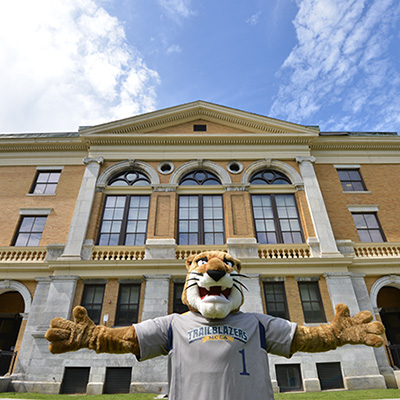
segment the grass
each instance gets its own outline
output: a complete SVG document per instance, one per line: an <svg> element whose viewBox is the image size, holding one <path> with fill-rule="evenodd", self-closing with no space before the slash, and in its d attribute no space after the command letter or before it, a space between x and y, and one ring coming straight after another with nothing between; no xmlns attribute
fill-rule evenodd
<svg viewBox="0 0 400 400"><path fill-rule="evenodd" d="M275 400L364 400L381 399L400 398L400 389L376 389L372 390L365 390L349 391L345 390L337 391L331 391L312 393L283 393L275 395Z"/></svg>
<svg viewBox="0 0 400 400"><path fill-rule="evenodd" d="M275 400L370 400L381 399L400 398L400 389L377 389L375 390L343 391L332 391L312 393L283 393L275 395ZM151 400L155 398L156 394L149 394L130 394L98 395L72 395L74 400ZM0 393L0 398L25 399L54 400L71 400L71 395L55 395L32 393L18 393L9 392L5 393Z"/></svg>

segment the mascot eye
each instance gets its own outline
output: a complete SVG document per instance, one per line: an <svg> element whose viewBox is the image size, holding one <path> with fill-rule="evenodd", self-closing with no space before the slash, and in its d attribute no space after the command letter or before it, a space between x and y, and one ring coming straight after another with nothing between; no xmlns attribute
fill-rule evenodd
<svg viewBox="0 0 400 400"><path fill-rule="evenodd" d="M202 258L198 260L197 259L196 264L199 266L203 266L201 265L207 264L208 260L207 258Z"/></svg>
<svg viewBox="0 0 400 400"><path fill-rule="evenodd" d="M232 267L234 266L234 263L233 262L226 259L224 259L224 263L229 266Z"/></svg>

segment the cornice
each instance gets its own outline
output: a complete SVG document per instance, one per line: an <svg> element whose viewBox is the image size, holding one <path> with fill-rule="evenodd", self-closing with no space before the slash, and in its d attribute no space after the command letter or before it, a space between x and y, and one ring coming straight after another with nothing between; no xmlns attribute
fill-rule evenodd
<svg viewBox="0 0 400 400"><path fill-rule="evenodd" d="M50 134L48 136L22 135L21 136L15 135L12 137L7 137L3 138L0 134L0 152L38 152L61 151L87 151L87 144L79 136L73 137L65 136L67 137L55 137Z"/></svg>
<svg viewBox="0 0 400 400"><path fill-rule="evenodd" d="M359 150L391 150L400 151L400 136L385 137L387 138L376 136L378 137L359 137L331 138L319 137L312 141L311 146L311 150L329 151L334 150L350 151Z"/></svg>
<svg viewBox="0 0 400 400"><path fill-rule="evenodd" d="M147 135L127 135L121 136L97 135L94 137L85 137L88 146L104 146L115 145L124 146L128 145L137 146L150 146L154 145L171 146L189 146L202 145L219 146L235 145L239 146L246 145L304 145L309 146L313 137L312 135L302 135L284 134L276 135L244 134L208 134L204 135L182 134L151 134Z"/></svg>
<svg viewBox="0 0 400 400"><path fill-rule="evenodd" d="M319 128L305 126L279 120L256 114L201 101L190 103L153 112L121 120L95 126L82 128L80 132L82 136L102 134L122 135L136 132L147 133L152 131L198 119L203 119L214 122L243 129L250 132L273 133L290 133L305 134L309 133L315 135L319 134Z"/></svg>

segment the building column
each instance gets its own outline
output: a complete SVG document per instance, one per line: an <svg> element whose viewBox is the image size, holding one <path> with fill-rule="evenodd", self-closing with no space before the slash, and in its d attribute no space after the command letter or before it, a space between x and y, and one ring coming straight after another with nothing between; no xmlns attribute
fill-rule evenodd
<svg viewBox="0 0 400 400"><path fill-rule="evenodd" d="M145 275L146 284L145 287L145 293L143 307L142 320L145 320L167 315L168 315L168 308L169 292L171 275L167 274L162 274L158 275Z"/></svg>
<svg viewBox="0 0 400 400"><path fill-rule="evenodd" d="M359 307L361 311L367 310L374 314L373 306L364 280L365 274L359 273L352 273L351 277L356 296L358 301ZM388 360L384 346L373 349L374 351L380 373L384 376L386 384L388 388L398 388L395 376L393 370L390 366Z"/></svg>
<svg viewBox="0 0 400 400"><path fill-rule="evenodd" d="M315 161L315 157L297 157L296 160L299 164L300 170L304 184L305 193L309 206L310 212L317 237L319 241L321 257L342 257L341 253L338 250L335 240L326 208L313 165Z"/></svg>
<svg viewBox="0 0 400 400"><path fill-rule="evenodd" d="M260 274L245 274L249 279L242 278L241 282L246 286L248 290L244 289L242 290L244 298L244 303L241 308L241 311L245 312L249 312L264 313L262 301L262 297L260 281Z"/></svg>
<svg viewBox="0 0 400 400"><path fill-rule="evenodd" d="M60 380L56 381L54 377L62 376L63 372L63 365L57 357L50 355L48 348L48 342L44 336L49 326L50 320L55 317L60 317L69 318L75 293L76 283L79 277L71 276L59 277L37 278L37 284L26 326L25 332L22 341L18 359L12 382L13 389L17 391L35 391L57 394L60 388Z"/></svg>
<svg viewBox="0 0 400 400"><path fill-rule="evenodd" d="M167 357L163 357L145 361L145 363L141 363L140 368L133 367L132 380L130 391L132 393L148 391L152 392L167 391L168 382L167 369ZM154 318L168 315L168 308L169 292L171 275L167 274L161 274L157 275L144 275L146 281L142 317L142 321Z"/></svg>
<svg viewBox="0 0 400 400"><path fill-rule="evenodd" d="M381 374L373 348L363 345L347 345L335 350L342 354L341 361L344 381L346 388L350 390L363 389L386 388L385 378ZM333 307L340 303L345 303L349 308L352 317L360 311L360 305L364 306L365 299L361 296L359 301L356 293L360 294L360 287L358 281L355 289L353 282L353 274L345 272L339 273L326 273L323 275L326 280L328 290Z"/></svg>
<svg viewBox="0 0 400 400"><path fill-rule="evenodd" d="M86 157L83 161L86 165L85 172L82 181L69 231L64 250L59 260L82 260L82 247L84 243L91 213L95 192L97 180L101 165L104 161L103 157L97 158L92 158Z"/></svg>

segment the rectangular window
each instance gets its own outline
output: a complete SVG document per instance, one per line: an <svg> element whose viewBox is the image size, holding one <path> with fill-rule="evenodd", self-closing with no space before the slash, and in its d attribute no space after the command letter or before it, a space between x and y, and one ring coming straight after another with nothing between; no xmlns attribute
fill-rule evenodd
<svg viewBox="0 0 400 400"><path fill-rule="evenodd" d="M104 210L98 240L98 245L113 246L119 245L134 246L140 246L145 244L150 200L149 196L113 196L106 196Z"/></svg>
<svg viewBox="0 0 400 400"><path fill-rule="evenodd" d="M321 297L319 289L318 282L298 282L298 285L300 293L305 322L308 323L326 322L326 319L324 311Z"/></svg>
<svg viewBox="0 0 400 400"><path fill-rule="evenodd" d="M338 175L342 185L343 191L365 191L367 190L359 169L338 169Z"/></svg>
<svg viewBox="0 0 400 400"><path fill-rule="evenodd" d="M182 302L181 298L184 287L184 282L175 282L174 284L174 288L173 309L173 313L177 313L181 314L186 312L188 311L188 307L182 303Z"/></svg>
<svg viewBox="0 0 400 400"><path fill-rule="evenodd" d="M275 365L278 384L280 392L299 391L303 390L300 368L300 364L286 364L282 365Z"/></svg>
<svg viewBox="0 0 400 400"><path fill-rule="evenodd" d="M383 231L378 219L377 214L373 212L374 213L352 213L353 219L355 223L359 236L361 242L382 242L386 241Z"/></svg>
<svg viewBox="0 0 400 400"><path fill-rule="evenodd" d="M93 321L95 324L99 324L101 315L104 294L105 286L104 284L91 284L86 286L85 284L82 298L81 305L87 309L88 315Z"/></svg>
<svg viewBox="0 0 400 400"><path fill-rule="evenodd" d="M252 206L257 239L258 243L262 244L291 243L303 243L304 241L296 203L294 195L290 194L276 195L278 194L267 194L263 195L252 195Z"/></svg>
<svg viewBox="0 0 400 400"><path fill-rule="evenodd" d="M54 194L56 190L59 179L61 174L61 170L50 170L42 171L38 170L36 175L35 180L29 193L38 194Z"/></svg>
<svg viewBox="0 0 400 400"><path fill-rule="evenodd" d="M289 316L284 285L284 282L264 282L263 284L267 313L272 316L283 318L289 320Z"/></svg>
<svg viewBox="0 0 400 400"><path fill-rule="evenodd" d="M138 315L140 299L140 293L141 283L135 284L120 284L119 290L119 294L115 324L117 326L126 326L131 325L138 322Z"/></svg>
<svg viewBox="0 0 400 400"><path fill-rule="evenodd" d="M341 370L340 362L331 362L329 363L318 363L316 364L318 376L319 380L320 380L321 390L327 390L344 388L343 378Z"/></svg>
<svg viewBox="0 0 400 400"><path fill-rule="evenodd" d="M86 394L87 390L87 385L89 381L90 369L89 367L65 367L64 373L60 391L61 394Z"/></svg>
<svg viewBox="0 0 400 400"><path fill-rule="evenodd" d="M47 216L22 216L13 242L13 246L39 246L39 245L44 228L47 218Z"/></svg>
<svg viewBox="0 0 400 400"><path fill-rule="evenodd" d="M193 131L196 132L206 132L207 130L207 125L205 124L194 124L193 127Z"/></svg>
<svg viewBox="0 0 400 400"><path fill-rule="evenodd" d="M222 195L187 195L179 197L178 241L180 245L216 244L225 244L223 208Z"/></svg>
<svg viewBox="0 0 400 400"><path fill-rule="evenodd" d="M127 394L130 392L130 388L132 371L132 367L106 367L106 375L104 385L103 394L116 394L123 393Z"/></svg>

